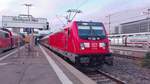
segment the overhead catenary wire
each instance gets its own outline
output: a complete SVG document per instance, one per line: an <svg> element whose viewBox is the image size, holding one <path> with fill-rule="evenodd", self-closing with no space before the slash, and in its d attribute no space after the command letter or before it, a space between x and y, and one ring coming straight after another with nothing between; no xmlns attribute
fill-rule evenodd
<svg viewBox="0 0 150 84"><path fill-rule="evenodd" d="M81 3L76 9L77 10L87 3L89 0L85 0L82 2ZM66 25L64 21L62 20L61 19L59 15L56 15L56 18L65 26ZM67 16L69 17L65 16L67 17L63 16L63 19L64 17L67 21L68 18L71 18L71 13ZM78 13L75 13L72 18L73 19L69 19L72 21L75 17L77 14ZM81 12L81 11L80 10L80 12Z"/></svg>
<svg viewBox="0 0 150 84"><path fill-rule="evenodd" d="M69 22L73 21L73 20L77 14L78 13L82 13L82 11L80 10L78 10L90 0L84 0L77 8L73 9L71 9L67 10L67 13L70 13L66 16L67 22ZM71 17L72 14L72 19ZM73 13L74 13L74 14L73 15Z"/></svg>
<svg viewBox="0 0 150 84"><path fill-rule="evenodd" d="M65 27L65 24L58 16L57 14L56 17Z"/></svg>
<svg viewBox="0 0 150 84"><path fill-rule="evenodd" d="M78 9L82 7L83 6L88 3L89 0L85 0L75 9Z"/></svg>

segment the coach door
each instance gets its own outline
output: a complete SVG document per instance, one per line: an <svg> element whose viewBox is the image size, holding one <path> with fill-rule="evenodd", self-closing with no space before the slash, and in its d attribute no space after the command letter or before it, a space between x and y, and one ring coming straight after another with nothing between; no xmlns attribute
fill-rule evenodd
<svg viewBox="0 0 150 84"><path fill-rule="evenodd" d="M68 47L68 42L70 33L69 28L66 28L65 31L65 51Z"/></svg>
<svg viewBox="0 0 150 84"><path fill-rule="evenodd" d="M123 45L126 46L127 46L127 35L123 35L122 38L123 39L122 42L123 40Z"/></svg>

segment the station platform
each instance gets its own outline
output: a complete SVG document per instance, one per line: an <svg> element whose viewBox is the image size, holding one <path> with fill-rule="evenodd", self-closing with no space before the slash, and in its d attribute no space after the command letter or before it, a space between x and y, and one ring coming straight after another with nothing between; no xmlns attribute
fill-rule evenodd
<svg viewBox="0 0 150 84"><path fill-rule="evenodd" d="M127 47L115 46L110 46L110 49L113 50L113 49L120 50L133 51L143 52L147 52L150 51L150 49L141 48L133 47Z"/></svg>
<svg viewBox="0 0 150 84"><path fill-rule="evenodd" d="M15 49L12 50L0 55L0 84L96 84L95 82L79 71L67 63L59 57L46 48L39 45L40 46L31 47L33 48L29 51L27 47L25 46Z"/></svg>
<svg viewBox="0 0 150 84"><path fill-rule="evenodd" d="M150 51L150 49L146 49L134 47L127 47L115 46L111 46L110 49L111 53L113 53L115 55L119 54L120 55L133 56L131 57L142 58L143 59L146 53Z"/></svg>

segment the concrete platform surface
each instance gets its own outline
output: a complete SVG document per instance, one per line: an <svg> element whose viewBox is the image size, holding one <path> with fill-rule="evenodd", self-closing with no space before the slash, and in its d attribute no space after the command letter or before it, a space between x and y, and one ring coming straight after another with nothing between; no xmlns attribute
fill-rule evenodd
<svg viewBox="0 0 150 84"><path fill-rule="evenodd" d="M66 67L69 65L65 64L61 64L63 63L58 61L62 60L61 61L63 60L55 56L55 54L54 54L47 49L41 46L40 47L38 46L32 48L31 52L28 52L28 48L24 47L20 49L16 49L9 51L11 53L8 53L2 56L0 56L0 59L3 58L0 62L0 84L86 84L97 84L83 74L72 68L72 71L71 71L69 71ZM75 72L71 72L75 70L77 74L81 75L82 78L79 78L73 74ZM88 82L83 82L83 81L87 81ZM46 56L47 54L47 58ZM57 65L57 69L56 67Z"/></svg>

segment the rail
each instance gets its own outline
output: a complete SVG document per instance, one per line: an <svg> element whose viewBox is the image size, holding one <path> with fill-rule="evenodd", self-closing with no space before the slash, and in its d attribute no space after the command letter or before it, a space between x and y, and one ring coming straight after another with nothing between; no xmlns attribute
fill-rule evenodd
<svg viewBox="0 0 150 84"><path fill-rule="evenodd" d="M97 72L110 79L114 81L118 84L126 84L126 82L121 80L118 78L103 71L99 70L97 70Z"/></svg>

